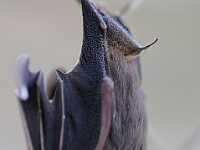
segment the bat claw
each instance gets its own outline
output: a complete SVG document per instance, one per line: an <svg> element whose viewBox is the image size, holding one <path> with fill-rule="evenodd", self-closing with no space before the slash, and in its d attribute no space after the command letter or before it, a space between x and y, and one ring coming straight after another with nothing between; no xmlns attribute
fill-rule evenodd
<svg viewBox="0 0 200 150"><path fill-rule="evenodd" d="M157 43L158 39L157 37L153 42L145 46L139 48L140 50L141 51L147 49Z"/></svg>

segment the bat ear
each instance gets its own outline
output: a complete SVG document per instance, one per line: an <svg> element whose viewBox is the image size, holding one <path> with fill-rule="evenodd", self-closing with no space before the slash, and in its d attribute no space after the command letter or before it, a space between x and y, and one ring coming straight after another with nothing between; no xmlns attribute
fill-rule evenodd
<svg viewBox="0 0 200 150"><path fill-rule="evenodd" d="M81 0L83 15L83 42L80 59L80 63L81 67L90 77L94 77L96 81L97 80L102 79L105 74L105 52L107 47L106 44L106 34L107 26L104 21L101 15L96 8L95 5L88 0Z"/></svg>

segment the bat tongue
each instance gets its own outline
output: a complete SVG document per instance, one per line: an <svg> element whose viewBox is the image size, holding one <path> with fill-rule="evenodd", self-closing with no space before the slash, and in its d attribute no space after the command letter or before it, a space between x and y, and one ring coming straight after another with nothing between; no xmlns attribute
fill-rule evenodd
<svg viewBox="0 0 200 150"><path fill-rule="evenodd" d="M107 27L101 15L96 8L95 5L88 0L81 0L83 16L83 41L81 53L80 62L81 68L90 76L94 78L92 79L98 80L102 79L105 74L105 59L106 39L106 33Z"/></svg>

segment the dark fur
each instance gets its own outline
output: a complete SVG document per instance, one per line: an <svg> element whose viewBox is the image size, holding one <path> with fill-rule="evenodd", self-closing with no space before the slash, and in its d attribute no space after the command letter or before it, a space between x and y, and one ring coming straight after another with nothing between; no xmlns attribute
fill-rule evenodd
<svg viewBox="0 0 200 150"><path fill-rule="evenodd" d="M146 121L145 102L143 92L141 89L140 81L140 77L138 71L137 63L133 61L130 65L126 60L124 56L119 53L116 49L110 48L108 56L109 58L109 75L114 82L114 108L111 128L110 133L105 146L104 150L144 150L145 146L146 128Z"/></svg>

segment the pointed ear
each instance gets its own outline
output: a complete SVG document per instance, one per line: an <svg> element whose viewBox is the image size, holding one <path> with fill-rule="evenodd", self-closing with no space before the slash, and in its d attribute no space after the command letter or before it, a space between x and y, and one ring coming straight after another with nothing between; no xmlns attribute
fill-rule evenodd
<svg viewBox="0 0 200 150"><path fill-rule="evenodd" d="M80 60L80 64L81 66L88 75L94 79L92 80L98 80L102 79L105 74L105 59L106 41L105 36L107 27L101 15L97 10L95 6L88 0L81 0L83 15L83 42Z"/></svg>
<svg viewBox="0 0 200 150"><path fill-rule="evenodd" d="M95 150L103 150L103 148L105 144L107 138L109 134L111 125L112 117L112 107L113 101L112 97L114 85L113 86L113 82L109 77L105 77L103 80L101 87L101 123L100 134L98 142L96 147Z"/></svg>

